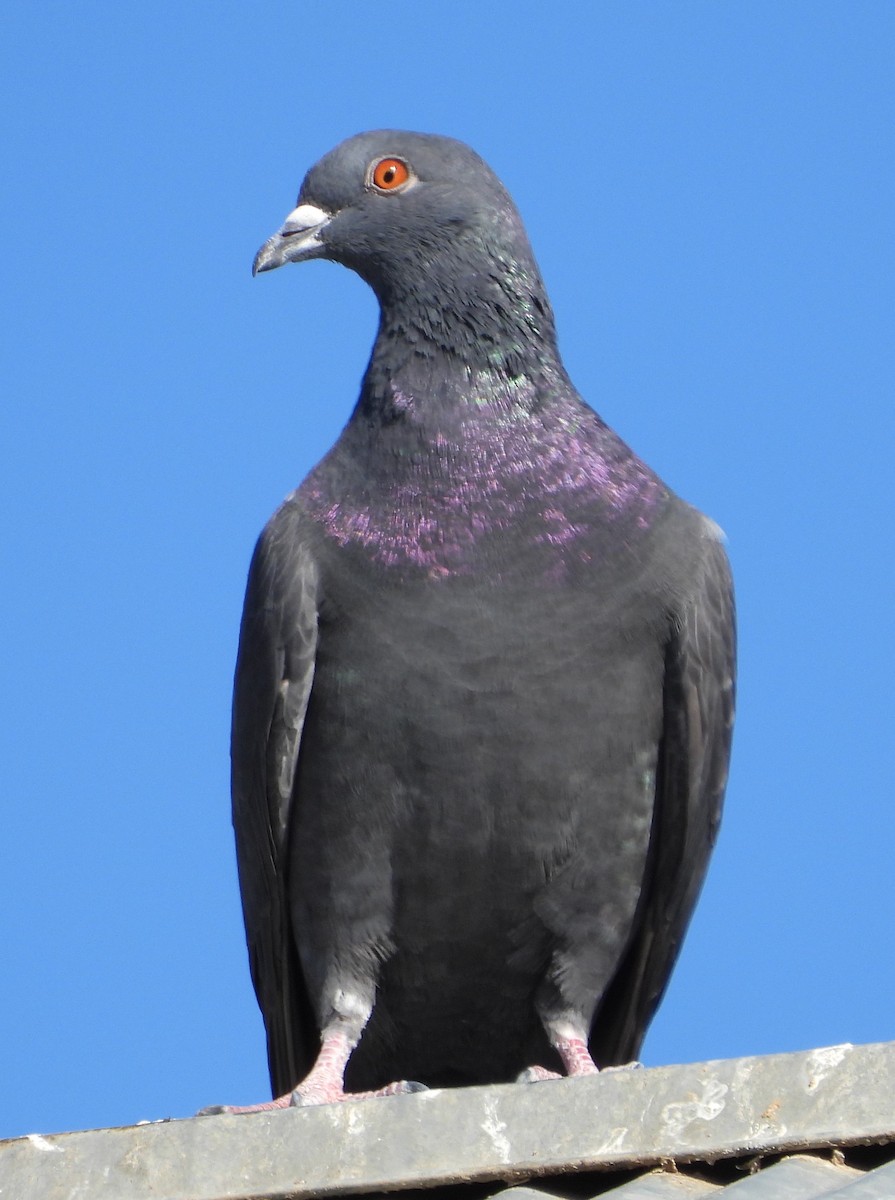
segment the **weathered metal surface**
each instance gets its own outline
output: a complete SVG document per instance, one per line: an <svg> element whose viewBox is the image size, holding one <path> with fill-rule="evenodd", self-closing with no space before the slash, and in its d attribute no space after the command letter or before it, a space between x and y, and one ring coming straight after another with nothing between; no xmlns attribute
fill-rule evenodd
<svg viewBox="0 0 895 1200"><path fill-rule="evenodd" d="M764 1153L895 1140L895 1042L869 1046L839 1046L802 1053L714 1062L523 1085L438 1091L323 1107L241 1115L224 1115L98 1131L25 1138L0 1144L0 1198L6 1200L90 1200L94 1197L135 1200L293 1200L431 1187L474 1180L511 1182L583 1170L619 1170Z"/></svg>

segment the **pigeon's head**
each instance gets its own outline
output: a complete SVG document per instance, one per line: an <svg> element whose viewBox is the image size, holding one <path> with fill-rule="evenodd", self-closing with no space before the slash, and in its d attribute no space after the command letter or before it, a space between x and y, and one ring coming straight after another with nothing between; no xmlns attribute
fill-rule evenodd
<svg viewBox="0 0 895 1200"><path fill-rule="evenodd" d="M465 144L442 136L387 130L360 134L340 144L309 171L301 187L296 206L277 233L264 244L254 261L255 274L288 263L323 257L353 269L372 286L381 303L382 317L373 361L389 355L392 370L403 345L417 357L442 352L462 360L466 367L487 367L511 375L535 372L557 357L553 316L521 219L507 191L487 164Z"/></svg>
<svg viewBox="0 0 895 1200"><path fill-rule="evenodd" d="M285 263L323 257L350 267L368 281L380 296L417 289L435 273L440 288L464 287L478 270L537 272L522 223L508 193L488 165L464 143L446 137L386 129L360 134L342 143L320 160L304 178L295 208L255 257L254 273L271 270Z"/></svg>

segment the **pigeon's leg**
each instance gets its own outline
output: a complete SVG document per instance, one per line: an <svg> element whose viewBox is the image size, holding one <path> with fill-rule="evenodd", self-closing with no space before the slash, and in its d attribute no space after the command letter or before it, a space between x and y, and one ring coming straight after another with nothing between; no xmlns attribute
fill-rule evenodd
<svg viewBox="0 0 895 1200"><path fill-rule="evenodd" d="M291 1106L333 1103L344 1099L344 1076L348 1060L356 1042L350 1039L343 1029L334 1029L323 1036L321 1049L311 1070L289 1096L289 1102Z"/></svg>
<svg viewBox="0 0 895 1200"><path fill-rule="evenodd" d="M557 1021L545 1020L544 1025L550 1041L562 1062L567 1077L596 1074L599 1070L589 1052L586 1033L583 1022ZM517 1080L521 1082L534 1082L543 1080L562 1078L560 1074L538 1065L533 1065L521 1073Z"/></svg>
<svg viewBox="0 0 895 1200"><path fill-rule="evenodd" d="M598 1069L588 1049L586 1037L579 1036L574 1035L551 1037L552 1044L561 1058L567 1076L589 1075L598 1073Z"/></svg>

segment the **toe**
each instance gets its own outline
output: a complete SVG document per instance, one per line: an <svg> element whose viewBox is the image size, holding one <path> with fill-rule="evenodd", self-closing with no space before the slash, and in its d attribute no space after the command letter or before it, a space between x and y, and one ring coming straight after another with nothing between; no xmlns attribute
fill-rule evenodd
<svg viewBox="0 0 895 1200"><path fill-rule="evenodd" d="M290 1096L286 1095L273 1100L256 1104L243 1106L210 1106L202 1109L197 1115L241 1114L253 1112L268 1111L285 1108L289 1105Z"/></svg>
<svg viewBox="0 0 895 1200"><path fill-rule="evenodd" d="M559 1073L547 1069L539 1065L533 1065L520 1072L516 1078L516 1082L523 1083L531 1083L549 1080L558 1079L562 1077Z"/></svg>

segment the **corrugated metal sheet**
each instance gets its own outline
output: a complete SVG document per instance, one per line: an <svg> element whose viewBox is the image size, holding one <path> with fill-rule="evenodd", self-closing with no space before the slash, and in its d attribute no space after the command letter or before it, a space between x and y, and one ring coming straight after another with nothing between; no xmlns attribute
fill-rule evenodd
<svg viewBox="0 0 895 1200"><path fill-rule="evenodd" d="M576 1200L681 1200L716 1198L720 1200L870 1200L893 1200L895 1196L895 1160L875 1168L862 1169L807 1155L787 1156L764 1169L760 1167L736 1181L726 1184L711 1181L705 1177L682 1172L652 1171L619 1184L603 1187L595 1180L596 1190L586 1184L573 1192L531 1186L511 1187L490 1194L504 1200L555 1200L559 1197L572 1197ZM712 1171L707 1165L702 1171Z"/></svg>

